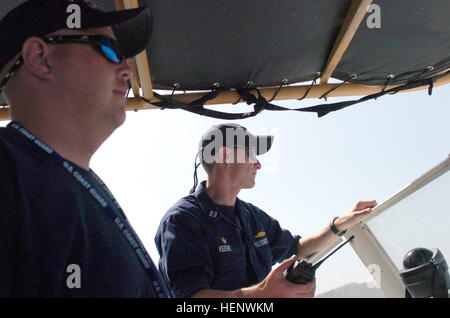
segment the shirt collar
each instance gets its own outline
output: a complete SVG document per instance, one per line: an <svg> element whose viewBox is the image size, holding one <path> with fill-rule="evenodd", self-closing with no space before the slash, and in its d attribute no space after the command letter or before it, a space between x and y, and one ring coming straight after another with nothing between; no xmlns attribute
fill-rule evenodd
<svg viewBox="0 0 450 318"><path fill-rule="evenodd" d="M206 181L202 181L197 189L194 194L198 201L200 205L202 210L206 215L207 219L211 222L215 223L223 218L228 222L233 224L237 226L236 216L222 213L216 204L212 200L208 194L206 190ZM241 208L241 202L237 197L236 202L236 208L240 210Z"/></svg>

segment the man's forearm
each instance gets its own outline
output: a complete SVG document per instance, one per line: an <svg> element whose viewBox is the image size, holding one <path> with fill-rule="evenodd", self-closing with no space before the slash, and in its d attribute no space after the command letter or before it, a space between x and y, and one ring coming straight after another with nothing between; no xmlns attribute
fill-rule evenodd
<svg viewBox="0 0 450 318"><path fill-rule="evenodd" d="M300 239L297 249L297 255L299 258L306 259L327 247L336 241L337 239L336 235L331 230L329 225L317 233ZM378 203L374 200L369 201L358 201L352 208L352 209L345 214L335 219L334 225L338 231L343 231L351 228L360 222L365 217L372 212L372 210Z"/></svg>
<svg viewBox="0 0 450 318"><path fill-rule="evenodd" d="M336 241L338 238L331 230L329 226L327 226L320 231L312 235L304 237L300 239L297 248L297 257L302 259L306 259L318 252L324 249Z"/></svg>

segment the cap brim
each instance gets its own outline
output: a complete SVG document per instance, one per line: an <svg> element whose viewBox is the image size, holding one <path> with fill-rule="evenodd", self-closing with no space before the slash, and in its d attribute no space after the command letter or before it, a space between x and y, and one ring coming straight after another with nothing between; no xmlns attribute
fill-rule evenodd
<svg viewBox="0 0 450 318"><path fill-rule="evenodd" d="M140 8L108 12L104 13L103 21L99 22L104 26L111 26L124 54L125 58L129 58L135 56L146 48L150 40L152 31L152 18L149 8Z"/></svg>
<svg viewBox="0 0 450 318"><path fill-rule="evenodd" d="M261 155L267 153L273 145L274 135L252 135L246 128L233 124L223 124L211 127L202 137L199 144L199 151L203 149L212 142L216 143L214 147L224 146L240 148L241 149L246 149L251 148L253 153L256 155ZM230 135L225 131L231 128L234 132ZM216 140L217 136L221 139Z"/></svg>
<svg viewBox="0 0 450 318"><path fill-rule="evenodd" d="M267 153L270 149L273 143L274 136L268 136L270 135L266 136L256 136L257 142L257 148L256 155L261 155Z"/></svg>

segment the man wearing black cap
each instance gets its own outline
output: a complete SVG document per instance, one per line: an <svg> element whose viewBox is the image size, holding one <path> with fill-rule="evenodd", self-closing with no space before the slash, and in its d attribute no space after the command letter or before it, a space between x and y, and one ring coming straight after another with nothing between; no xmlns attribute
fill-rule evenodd
<svg viewBox="0 0 450 318"><path fill-rule="evenodd" d="M159 267L175 297L313 297L315 292L315 280L305 285L297 285L286 280L282 273L295 261L295 257L306 258L328 246L347 229L358 223L376 205L376 201L360 201L345 215L333 219L328 226L316 234L306 237L294 236L288 231L281 228L278 222L256 206L240 200L237 196L241 189L252 188L255 184L256 173L262 166L255 156L265 154L272 146L273 136L254 136L244 127L234 124L215 125L203 135L199 145L198 155L208 177L194 193L197 184L195 171L194 186L190 195L181 199L171 207L162 219L155 240L160 256ZM272 266L278 262L282 262L279 266L272 270Z"/></svg>
<svg viewBox="0 0 450 318"><path fill-rule="evenodd" d="M28 0L12 10L0 22L0 90L11 107L12 122L5 128L0 129L0 271L0 297L165 297L167 293L157 271L144 247L128 222L121 208L100 178L89 167L90 159L103 142L124 122L127 84L132 72L125 62L126 58L134 56L144 49L149 41L151 24L149 11L143 8L105 13L86 1L70 0ZM79 28L69 29L69 5L78 9Z"/></svg>

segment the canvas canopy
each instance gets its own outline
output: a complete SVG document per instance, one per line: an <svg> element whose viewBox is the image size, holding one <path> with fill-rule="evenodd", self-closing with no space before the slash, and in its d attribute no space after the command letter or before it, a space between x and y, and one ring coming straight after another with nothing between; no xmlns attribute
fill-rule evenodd
<svg viewBox="0 0 450 318"><path fill-rule="evenodd" d="M364 100L403 90L424 89L450 82L450 2L437 0L282 0L227 0L96 0L96 4L105 11L143 6L149 7L152 15L152 37L146 51L127 62L135 69L135 75L130 84L135 97L129 99L127 108L136 110L156 107L179 108L227 119L224 115L208 111L203 105L244 102L256 105L253 116L263 109L286 110L273 104L277 100L341 96L372 95ZM320 115L351 105L350 104L322 104L315 108L295 110L315 111ZM0 4L0 17L17 4L17 0L3 0ZM169 90L165 95L156 94L155 90ZM339 80L341 84L329 83L330 77ZM228 119L245 118L240 114ZM0 105L7 104L0 99Z"/></svg>

